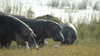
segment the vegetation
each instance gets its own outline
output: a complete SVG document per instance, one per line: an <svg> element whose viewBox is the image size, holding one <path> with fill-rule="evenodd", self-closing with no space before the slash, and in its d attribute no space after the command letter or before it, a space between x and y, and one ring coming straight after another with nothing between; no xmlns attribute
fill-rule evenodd
<svg viewBox="0 0 100 56"><path fill-rule="evenodd" d="M99 8L100 4L100 1L98 1L94 4L93 9L95 10L99 10L100 12L100 6Z"/></svg>
<svg viewBox="0 0 100 56"><path fill-rule="evenodd" d="M17 43L13 41L13 42L10 47L11 48L1 48L0 51L0 56L100 56L99 49L100 51L100 29L99 31L100 27L100 20L97 20L96 17L91 17L91 19L90 23L86 23L85 20L81 21L83 20L79 21L81 20L77 20L77 23L73 23L72 20L72 19L69 15L69 19L70 23L71 23L76 27L77 31L77 38L73 45L64 45L57 47L52 47L57 44L58 45L60 45L60 42L55 42L51 39L46 39L46 40L48 43L49 44L43 47L38 50L34 49L27 51L26 52L25 47L22 48L21 46L17 46L16 44ZM10 6L7 8L5 6L5 10L3 10L4 12L11 13L16 14L14 13L21 15L22 15L22 7L21 4L18 8L18 6L14 6L13 9L15 10L12 10ZM61 24L63 23L58 19L54 19L57 18L50 15L45 15L41 17L37 17L41 19L42 18L46 19L47 20L52 20L56 21ZM34 17L34 13L30 7L28 11L27 9L26 12L25 16L30 17L28 18L32 18ZM32 15L33 13L33 16L28 16L31 15Z"/></svg>
<svg viewBox="0 0 100 56"><path fill-rule="evenodd" d="M10 48L7 49L5 48L0 49L0 56L29 56L27 55L32 56L100 56L99 49L100 51L100 43L99 39L100 41L100 37L99 33L100 35L100 29L99 31L100 25L99 27L100 23L99 20L97 23L97 21L94 17L93 20L91 20L89 24L86 24L83 20L80 24L80 21L78 21L77 26L75 26L77 30L77 36L78 36L76 40L73 45L64 45L57 47L52 47L55 45L60 45L60 42L55 42L51 39L47 38L49 39L46 39L46 40L49 44L43 47L38 50L34 49L27 51L26 51L24 46L22 49L21 45L19 48L13 40L13 42L10 47Z"/></svg>
<svg viewBox="0 0 100 56"><path fill-rule="evenodd" d="M81 40L77 39L73 45L63 45L56 48L55 47L51 47L56 44L60 44L60 42L55 42L51 39L45 39L48 41L49 45L45 46L44 47L39 49L40 50L31 49L33 50L26 51L25 48L19 47L19 48L15 46L17 45L13 44L14 42L12 44L10 48L8 49L3 48L5 49L1 48L3 49L0 49L0 56L99 56L100 54L99 52L100 48L99 49L100 45L100 41L96 39L89 39Z"/></svg>
<svg viewBox="0 0 100 56"><path fill-rule="evenodd" d="M51 20L56 22L60 24L61 25L64 23L59 19L58 18L51 15L45 15L41 16L34 19L40 19Z"/></svg>
<svg viewBox="0 0 100 56"><path fill-rule="evenodd" d="M8 0L7 0L6 4L4 8L2 8L3 12L14 14L23 16L34 19L35 14L31 7L29 8L24 9L25 11L26 12L23 11L22 13L23 7L21 3L14 4L12 7L9 3Z"/></svg>
<svg viewBox="0 0 100 56"><path fill-rule="evenodd" d="M78 38L82 39L89 38L93 38L100 39L100 29L99 31L100 27L100 21L95 18L92 18L89 24L87 24L87 23L83 21L81 24L79 21L76 28L78 33L76 34L78 34Z"/></svg>
<svg viewBox="0 0 100 56"><path fill-rule="evenodd" d="M88 5L89 6L93 9L95 10L99 10L100 12L100 1L98 0L94 3L94 4L93 6L93 1L83 0L82 1L77 3L75 0L75 2L68 0L59 0L61 1L55 0L49 0L48 4L47 5L52 7L63 8L63 7L67 9L81 9L79 10L87 9Z"/></svg>

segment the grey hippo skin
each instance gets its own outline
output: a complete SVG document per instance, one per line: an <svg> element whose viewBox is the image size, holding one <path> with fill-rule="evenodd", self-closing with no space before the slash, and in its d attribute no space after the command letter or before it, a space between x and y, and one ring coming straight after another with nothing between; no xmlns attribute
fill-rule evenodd
<svg viewBox="0 0 100 56"><path fill-rule="evenodd" d="M62 33L65 39L65 41L61 42L61 46L62 44L66 45L64 44L70 45L68 44L73 44L77 37L77 32L74 26L70 23L64 23L62 26Z"/></svg>
<svg viewBox="0 0 100 56"><path fill-rule="evenodd" d="M17 18L10 15L5 14L0 12L0 43L1 47L5 47L4 46L6 47L10 46L10 45L13 40L16 41L17 44L20 45L24 46L26 41L28 41L30 47L34 47L34 48L38 49L38 47L35 40L36 36L30 27L25 23Z"/></svg>
<svg viewBox="0 0 100 56"><path fill-rule="evenodd" d="M37 38L35 38L35 39L38 45L39 44L43 44L44 45L46 37L47 38L51 38L55 41L63 41L64 39L64 38L61 32L61 28L59 24L53 21L49 21L37 19L24 19L26 18L22 19L24 18L18 18L23 21L31 27L35 34L36 34Z"/></svg>
<svg viewBox="0 0 100 56"><path fill-rule="evenodd" d="M61 26L57 23L53 21L48 21L44 20L40 19L42 20L38 19L30 19L23 16L16 15L10 14L8 15L12 15L16 17L24 22L29 25L34 32L36 34L37 38L35 38L37 44L42 44L43 46L45 42L46 43L49 44L44 40L47 38L51 38L55 41L61 41L59 42L64 41L64 38L61 32Z"/></svg>

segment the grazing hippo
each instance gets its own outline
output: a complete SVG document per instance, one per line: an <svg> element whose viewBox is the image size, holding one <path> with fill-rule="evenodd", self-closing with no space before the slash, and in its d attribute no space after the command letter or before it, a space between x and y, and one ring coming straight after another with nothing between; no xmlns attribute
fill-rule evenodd
<svg viewBox="0 0 100 56"><path fill-rule="evenodd" d="M53 38L54 41L64 41L64 38L61 32L61 28L59 24L53 21L48 21L40 19L29 19L25 17L17 15L12 15L18 18L30 26L36 35L38 37L36 38L35 39L38 45L39 44L44 44L45 43L45 39L48 38ZM47 42L46 41L46 43L47 43Z"/></svg>
<svg viewBox="0 0 100 56"><path fill-rule="evenodd" d="M62 25L62 33L65 39L66 40L60 43L62 44L66 44L64 43L68 44L66 45L73 44L77 37L77 32L74 26L70 23L66 23Z"/></svg>
<svg viewBox="0 0 100 56"><path fill-rule="evenodd" d="M25 42L28 41L30 47L32 47L33 45L33 47L38 49L38 47L35 40L36 36L30 27L25 23L17 18L10 15L5 15L7 14L0 13L0 44L2 48L3 46L7 47L11 44L12 40L17 41L15 42L19 45L23 45L21 46L26 45Z"/></svg>
<svg viewBox="0 0 100 56"><path fill-rule="evenodd" d="M54 41L63 41L64 39L64 38L61 32L61 28L60 25L52 21L48 21L37 19L28 19L18 18L23 21L31 27L35 34L36 34L37 38L35 38L35 39L38 45L39 44L42 43L40 44L44 44L45 39L48 38L53 38ZM41 42L39 42L39 41L40 41Z"/></svg>

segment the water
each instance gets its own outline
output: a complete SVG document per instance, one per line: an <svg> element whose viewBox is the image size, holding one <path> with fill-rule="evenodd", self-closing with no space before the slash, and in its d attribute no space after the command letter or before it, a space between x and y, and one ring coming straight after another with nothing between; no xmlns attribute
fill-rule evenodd
<svg viewBox="0 0 100 56"><path fill-rule="evenodd" d="M62 18L62 21L65 22L70 22L68 21L69 17L69 14L73 20L73 22L77 22L78 19L82 19L80 20L85 19L87 20L85 21L90 21L91 20L91 16L95 16L98 20L100 18L99 14L100 16L100 11L94 10L92 10L93 6L95 5L96 1L100 1L98 0L91 0L93 1L89 0L59 0L59 1L57 0L0 0L0 6L1 4L0 8L5 8L3 7L3 3L6 7L6 2L5 1L11 2L8 4L11 4L12 7L14 4L18 4L21 3L23 7L22 6L23 10L22 9L23 13L23 15L26 11L27 10L31 7L35 14L35 17L42 16L42 15L51 14L55 16L55 17ZM50 6L52 1L56 1L57 2L58 1L59 3L60 4L56 3L55 2L56 6L58 4L58 6L56 7L48 6L49 4ZM86 4L87 4L86 7L86 9L78 9L81 7L85 5ZM97 6L100 6L100 3L98 3L99 5ZM1 10L3 9L0 9Z"/></svg>

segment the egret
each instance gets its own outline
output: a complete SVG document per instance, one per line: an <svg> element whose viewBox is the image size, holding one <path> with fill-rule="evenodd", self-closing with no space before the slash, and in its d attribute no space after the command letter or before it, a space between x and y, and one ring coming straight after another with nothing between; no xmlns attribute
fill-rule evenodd
<svg viewBox="0 0 100 56"><path fill-rule="evenodd" d="M26 49L27 51L31 48L28 46L28 42L26 40L25 44L26 42Z"/></svg>
<svg viewBox="0 0 100 56"><path fill-rule="evenodd" d="M53 47L57 48L58 47L61 45L54 45Z"/></svg>

